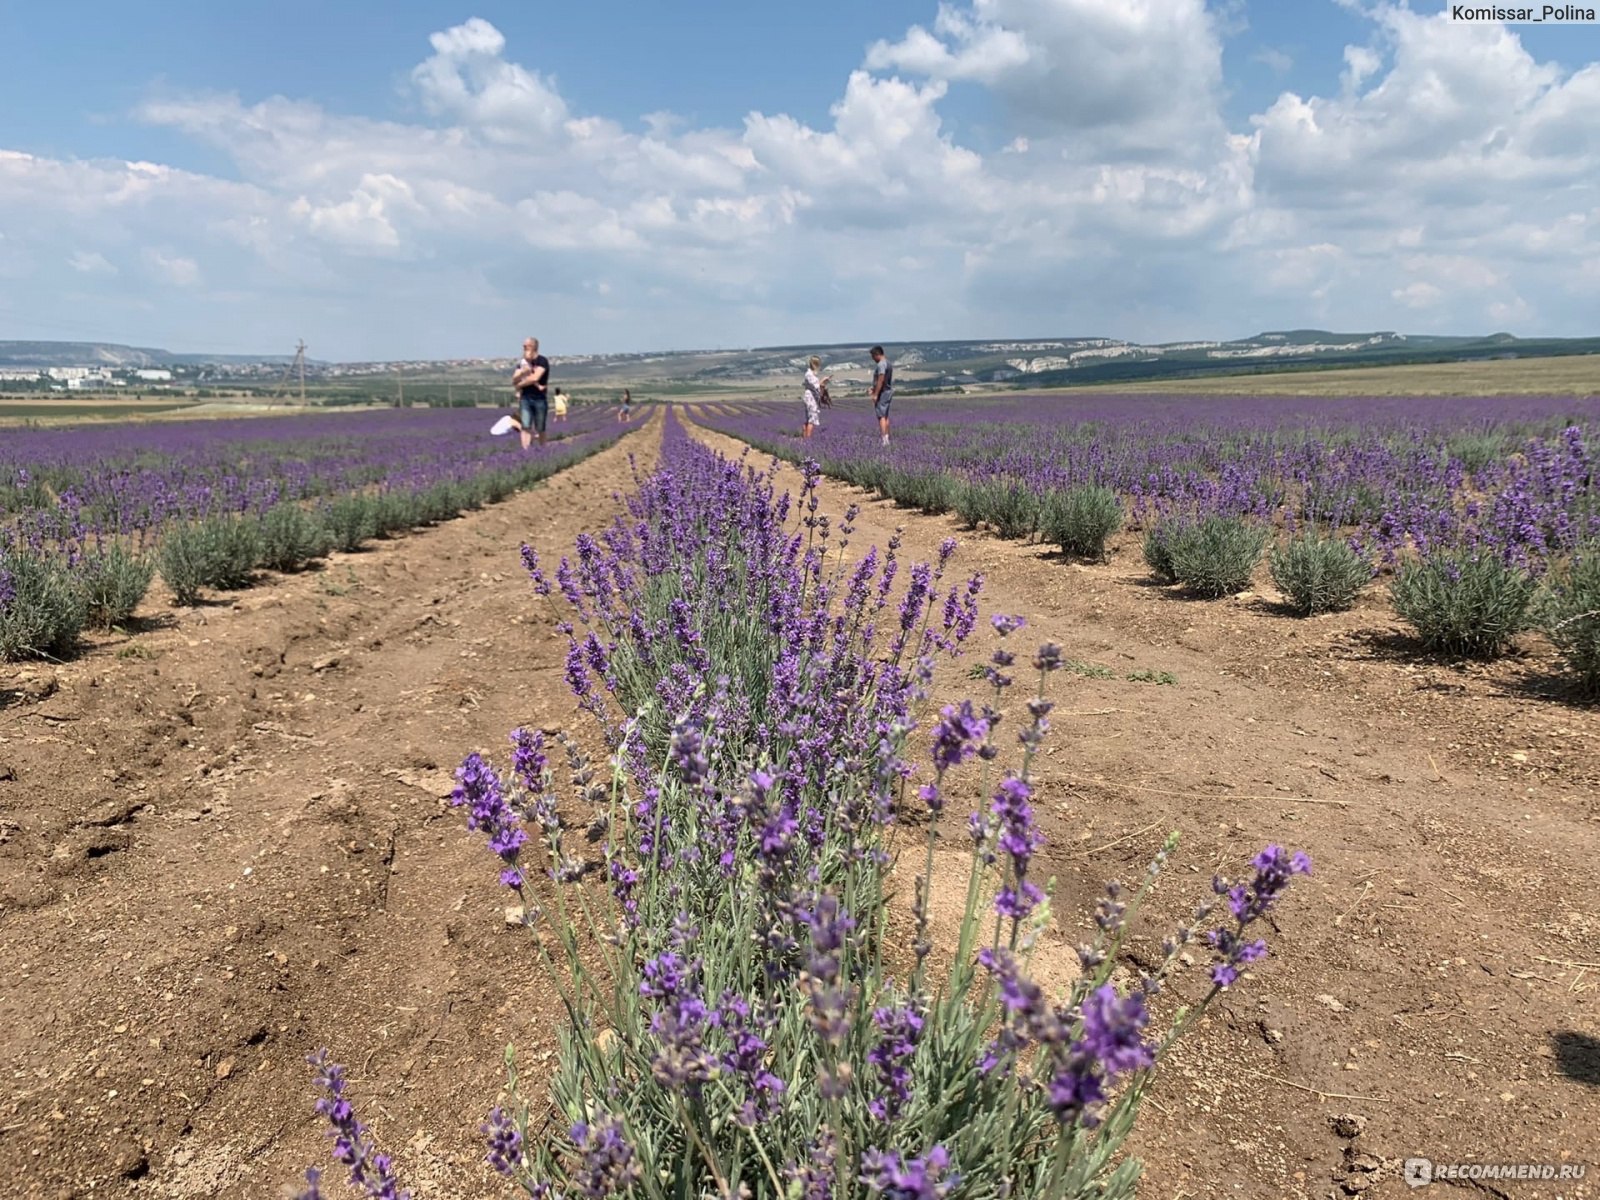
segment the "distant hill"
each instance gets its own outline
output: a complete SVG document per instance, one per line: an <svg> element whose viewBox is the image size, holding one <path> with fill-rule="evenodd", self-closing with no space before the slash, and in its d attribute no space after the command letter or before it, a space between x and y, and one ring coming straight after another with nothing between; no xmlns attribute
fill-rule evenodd
<svg viewBox="0 0 1600 1200"><path fill-rule="evenodd" d="M1600 354L1600 338L1519 338L1506 333L1477 336L1407 335L1393 332L1341 333L1319 330L1263 332L1237 341L1172 343L1146 346L1120 342L1120 352L1108 354L1099 361L1085 357L1066 363L1014 362L1010 364L1029 385L1053 385L1122 382L1299 369L1323 369Z"/></svg>
<svg viewBox="0 0 1600 1200"><path fill-rule="evenodd" d="M1201 340L1146 344L1104 337L911 341L890 344L890 354L909 384L922 388L954 388L972 385L1027 387L1103 384L1275 371L1600 354L1600 338L1521 338L1502 332L1481 336L1410 335L1389 331L1350 333L1301 329L1263 332L1250 337L1226 341ZM734 349L567 356L556 353L562 378L578 384L628 379L675 385L740 385L791 380L813 352L825 355L833 372L864 371L869 365L866 342ZM175 354L165 350L99 343L0 340L0 368L39 368L73 366L142 367L198 367L204 379L256 379L291 360L291 356ZM307 360L308 375L326 381L392 373L395 363L329 363ZM487 359L404 363L406 371L433 371L445 377L510 367Z"/></svg>
<svg viewBox="0 0 1600 1200"><path fill-rule="evenodd" d="M24 368L37 367L99 366L124 368L223 365L239 365L257 363L288 363L293 355L260 356L200 354L176 354L163 349L103 343L49 341L0 341L0 367Z"/></svg>
<svg viewBox="0 0 1600 1200"><path fill-rule="evenodd" d="M1524 339L1503 333L1481 336L1408 335L1389 331L1350 333L1305 329L1267 332L1231 341L1202 340L1147 344L1102 337L920 341L891 343L887 347L909 386L951 388L978 384L1023 387L1082 385L1291 370L1593 354L1600 353L1600 337L1581 339ZM803 367L809 354L821 354L835 373L863 370L870 365L865 342L641 355L590 356L561 362L564 376L578 380L628 377L683 384L733 384L760 379L787 380Z"/></svg>

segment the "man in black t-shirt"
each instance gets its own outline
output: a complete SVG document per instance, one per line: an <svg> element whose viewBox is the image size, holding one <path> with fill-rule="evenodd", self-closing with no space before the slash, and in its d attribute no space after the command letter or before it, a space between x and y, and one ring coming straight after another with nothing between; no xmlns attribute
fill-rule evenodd
<svg viewBox="0 0 1600 1200"><path fill-rule="evenodd" d="M548 359L539 352L539 339L530 337L523 343L523 359L512 376L512 386L517 389L519 398L519 427L523 449L530 449L535 431L542 446L545 442L549 408L548 393L550 366Z"/></svg>

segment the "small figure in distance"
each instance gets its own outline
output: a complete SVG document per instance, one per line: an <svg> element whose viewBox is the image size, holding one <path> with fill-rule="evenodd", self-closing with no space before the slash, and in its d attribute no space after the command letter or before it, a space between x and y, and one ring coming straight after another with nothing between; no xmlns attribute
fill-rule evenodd
<svg viewBox="0 0 1600 1200"><path fill-rule="evenodd" d="M886 356L882 345L872 347L870 353L874 363L871 397L880 429L882 446L887 447L890 441L890 424L889 417L893 396L893 368Z"/></svg>
<svg viewBox="0 0 1600 1200"><path fill-rule="evenodd" d="M512 375L512 386L517 390L519 398L519 418L515 426L520 432L522 446L525 451L530 448L535 432L541 446L545 444L549 409L548 390L550 367L548 359L539 352L539 340L529 336L523 344L523 359Z"/></svg>
<svg viewBox="0 0 1600 1200"><path fill-rule="evenodd" d="M623 394L621 402L621 408L618 415L618 422L627 422L631 416L631 393L630 389L625 388Z"/></svg>
<svg viewBox="0 0 1600 1200"><path fill-rule="evenodd" d="M803 384L803 401L805 409L805 419L802 431L802 439L809 439L816 428L820 427L820 409L822 405L822 398L831 376L818 376L821 364L820 357L813 355L809 361Z"/></svg>
<svg viewBox="0 0 1600 1200"><path fill-rule="evenodd" d="M551 399L551 416L558 423L567 421L569 399L564 390L558 388Z"/></svg>

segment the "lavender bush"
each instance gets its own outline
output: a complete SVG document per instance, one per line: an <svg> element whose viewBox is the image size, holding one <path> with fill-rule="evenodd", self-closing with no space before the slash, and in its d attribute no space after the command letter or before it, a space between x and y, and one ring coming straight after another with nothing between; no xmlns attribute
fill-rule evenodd
<svg viewBox="0 0 1600 1200"><path fill-rule="evenodd" d="M358 551L364 543L378 535L377 516L373 499L364 495L350 495L336 498L319 509L319 520L329 534L334 549L349 553Z"/></svg>
<svg viewBox="0 0 1600 1200"><path fill-rule="evenodd" d="M1212 515L1176 528L1167 537L1165 551L1174 579L1196 595L1206 598L1218 598L1247 590L1266 543L1267 531L1236 516Z"/></svg>
<svg viewBox="0 0 1600 1200"><path fill-rule="evenodd" d="M1273 548L1269 555L1269 568L1275 585L1287 598L1292 610L1302 616L1349 609L1362 588L1371 581L1374 571L1373 565L1345 541L1312 529L1304 532Z"/></svg>
<svg viewBox="0 0 1600 1200"><path fill-rule="evenodd" d="M129 620L148 590L155 568L149 559L114 542L85 552L76 564L78 579L85 595L87 624L107 630L122 625Z"/></svg>
<svg viewBox="0 0 1600 1200"><path fill-rule="evenodd" d="M1492 553L1440 550L1399 568L1391 591L1396 612L1413 627L1428 650L1474 658L1491 658L1503 653L1513 638L1530 626L1530 609L1537 592L1537 584L1527 573Z"/></svg>
<svg viewBox="0 0 1600 1200"><path fill-rule="evenodd" d="M257 565L261 549L260 528L254 520L239 516L214 516L192 523L179 523L171 528L156 550L158 567L177 604L191 606L199 603L203 588L236 589L247 586Z"/></svg>
<svg viewBox="0 0 1600 1200"><path fill-rule="evenodd" d="M1157 579L1164 583L1176 583L1177 577L1172 555L1172 544L1175 538L1181 535L1189 522L1177 517L1166 517L1153 522L1146 531L1142 544L1142 552L1145 561Z"/></svg>
<svg viewBox="0 0 1600 1200"><path fill-rule="evenodd" d="M1548 591L1539 604L1539 623L1563 656L1582 694L1589 698L1600 698L1600 545L1587 547L1552 580Z"/></svg>
<svg viewBox="0 0 1600 1200"><path fill-rule="evenodd" d="M959 652L972 635L981 580L943 584L955 547L902 573L895 544L846 560L850 517L835 526L820 510L812 464L797 501L775 493L771 475L710 454L669 420L661 470L640 482L627 519L579 547L549 578L531 550L524 552L536 592L559 606L569 634L568 680L597 720L611 756L605 772L573 740L516 730L507 768L475 753L460 766L454 800L489 847L537 958L559 986L568 1016L552 1081L531 1095L510 1057L509 1099L486 1117L487 1163L525 1196L1045 1197L1130 1196L1140 1168L1118 1154L1159 1058L1205 1006L1267 952L1256 928L1308 860L1268 846L1242 880L1212 882L1228 912L1214 921L1209 900L1168 940L1156 969L1114 983L1127 930L1173 849L1170 840L1137 887L1109 886L1076 983L1051 997L1029 975L1037 934L1050 920L1047 883L1040 878L1031 765L1049 730L1045 680L1066 663L1050 644L1029 657L1036 686L1018 726L1019 764L999 771L1021 619L996 617L987 702L948 706L920 738L913 732L936 657ZM344 1077L317 1059L337 1156L369 1195L395 1195L394 1178L346 1101ZM936 843L952 832L970 848L958 944L935 951L928 921ZM887 903L890 827L897 809L922 813L926 833L910 913L902 922ZM1191 945L1207 946L1213 964L1201 993L1157 1025L1151 1011ZM978 771L989 802L964 823L943 818L959 774ZM578 859L578 823L604 832L599 862ZM926 762L925 783L905 797L911 758Z"/></svg>
<svg viewBox="0 0 1600 1200"><path fill-rule="evenodd" d="M51 556L14 548L9 550L0 546L0 661L28 657L63 658L72 652L89 618L89 598L69 563Z"/></svg>
<svg viewBox="0 0 1600 1200"><path fill-rule="evenodd" d="M1040 522L1043 538L1059 547L1065 554L1085 558L1100 559L1104 557L1107 540L1122 526L1123 514L1121 501L1111 489L1098 485L1084 485L1049 493L1043 498Z"/></svg>
<svg viewBox="0 0 1600 1200"><path fill-rule="evenodd" d="M292 502L285 502L274 506L261 516L257 566L282 572L294 571L327 554L333 545L333 537L323 524L317 512Z"/></svg>

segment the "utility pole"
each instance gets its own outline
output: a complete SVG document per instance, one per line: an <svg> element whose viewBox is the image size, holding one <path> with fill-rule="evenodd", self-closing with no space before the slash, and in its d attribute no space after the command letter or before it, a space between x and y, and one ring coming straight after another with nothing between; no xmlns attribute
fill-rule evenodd
<svg viewBox="0 0 1600 1200"><path fill-rule="evenodd" d="M305 356L306 346L302 339L298 339L295 357L280 378L278 386L271 395L273 399L281 398L287 390L291 376L298 370L300 399L302 405L306 403L305 382Z"/></svg>

